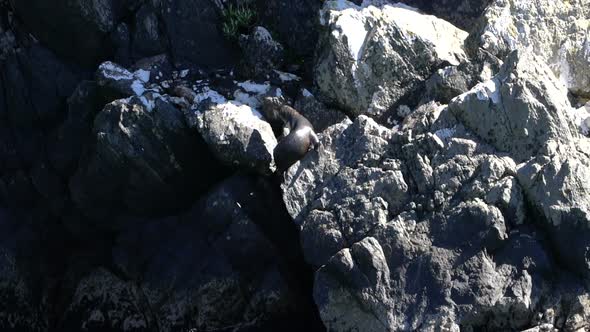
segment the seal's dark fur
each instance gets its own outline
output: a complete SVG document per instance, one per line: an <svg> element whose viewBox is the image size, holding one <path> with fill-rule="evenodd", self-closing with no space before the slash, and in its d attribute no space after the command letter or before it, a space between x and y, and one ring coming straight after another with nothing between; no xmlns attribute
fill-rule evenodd
<svg viewBox="0 0 590 332"><path fill-rule="evenodd" d="M274 149L273 154L277 168L277 173L281 174L285 171L292 165L304 157L309 150L318 146L319 142L312 125L307 119L291 107L283 103L280 98L272 97L268 97L263 99L262 111L264 116L273 127L280 126L289 130L289 133L279 141L278 145Z"/></svg>

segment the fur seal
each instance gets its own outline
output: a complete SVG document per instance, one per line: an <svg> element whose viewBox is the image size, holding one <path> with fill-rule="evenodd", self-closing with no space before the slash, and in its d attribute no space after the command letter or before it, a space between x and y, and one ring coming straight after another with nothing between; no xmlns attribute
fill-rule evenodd
<svg viewBox="0 0 590 332"><path fill-rule="evenodd" d="M293 108L285 104L280 98L274 97L265 97L262 101L262 109L263 115L273 128L280 126L283 130L283 138L279 142L273 152L273 156L277 167L276 174L282 174L292 165L304 157L310 149L318 147L320 142L310 122Z"/></svg>

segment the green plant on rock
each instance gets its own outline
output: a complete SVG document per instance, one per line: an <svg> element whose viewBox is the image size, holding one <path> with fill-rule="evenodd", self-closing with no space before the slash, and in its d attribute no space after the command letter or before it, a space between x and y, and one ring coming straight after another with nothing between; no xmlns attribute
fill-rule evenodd
<svg viewBox="0 0 590 332"><path fill-rule="evenodd" d="M240 33L245 33L255 24L256 18L256 11L248 7L242 5L234 6L230 4L222 13L223 18L222 27L222 31L224 35L228 38L233 39L237 39Z"/></svg>

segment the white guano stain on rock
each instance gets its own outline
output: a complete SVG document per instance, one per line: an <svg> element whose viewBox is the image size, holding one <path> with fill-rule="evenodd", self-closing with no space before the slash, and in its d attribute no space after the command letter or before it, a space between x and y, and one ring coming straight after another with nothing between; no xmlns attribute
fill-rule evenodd
<svg viewBox="0 0 590 332"><path fill-rule="evenodd" d="M216 91L212 89L211 89L207 86L205 86L201 92L196 95L195 100L191 101L195 104L198 104L207 99L208 99L212 102L218 104L224 103L228 100Z"/></svg>
<svg viewBox="0 0 590 332"><path fill-rule="evenodd" d="M116 81L123 80L133 80L134 78L132 73L125 69L113 63L113 62L108 61L103 63L99 67L99 71L103 72L105 77Z"/></svg>
<svg viewBox="0 0 590 332"><path fill-rule="evenodd" d="M133 76L139 80L145 83L149 82L150 78L150 72L146 70L140 69L133 73Z"/></svg>

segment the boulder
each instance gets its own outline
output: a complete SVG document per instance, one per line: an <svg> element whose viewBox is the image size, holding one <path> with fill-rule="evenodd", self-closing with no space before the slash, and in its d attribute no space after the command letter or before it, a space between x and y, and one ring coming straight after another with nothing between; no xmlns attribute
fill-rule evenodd
<svg viewBox="0 0 590 332"><path fill-rule="evenodd" d="M249 35L241 35L239 39L239 44L242 51L242 59L240 72L246 77L259 78L264 78L271 73L272 70L280 68L284 60L284 50L282 45L274 40L268 30L261 26L257 26L252 29Z"/></svg>
<svg viewBox="0 0 590 332"><path fill-rule="evenodd" d="M27 262L24 254L30 254L31 252L23 248L23 243L31 244L39 239L26 228L19 224L18 220L2 207L0 205L0 329L4 331L47 331L49 323L49 318L47 304L43 298L45 294L36 293L33 276L27 273L25 268L26 264L35 264L32 262Z"/></svg>
<svg viewBox="0 0 590 332"><path fill-rule="evenodd" d="M262 21L263 25L276 32L280 36L278 40L290 49L296 56L308 59L312 58L318 37L318 26L317 13L321 6L321 2L313 0L273 1L255 0L254 2L258 10L260 20Z"/></svg>
<svg viewBox="0 0 590 332"><path fill-rule="evenodd" d="M249 169L267 175L274 171L273 152L277 142L270 124L266 122L259 111L261 96L270 92L271 87L269 83L259 84L249 81L238 83L233 90L233 99L229 100L207 85L203 85L190 95L189 108L185 110L185 116L189 126L196 128L211 150L221 162L229 167Z"/></svg>
<svg viewBox="0 0 590 332"><path fill-rule="evenodd" d="M347 120L326 129L321 136L321 148L290 168L282 185L284 203L301 233L301 244L306 261L315 268L314 298L324 324L331 331L373 330L378 331L436 330L442 326L449 331L462 329L519 330L541 323L533 319L546 312L565 310L572 303L582 284L580 280L554 263L552 247L540 233L525 207L528 196L517 172L519 168L511 156L483 142L446 107L430 103L408 116L401 126L388 129L361 115L352 122ZM563 301L542 302L544 298L554 298L561 293L565 294ZM556 273L564 277L557 280L547 277ZM558 318L545 320L558 325Z"/></svg>
<svg viewBox="0 0 590 332"><path fill-rule="evenodd" d="M327 259L343 248L363 239L377 225L386 221L388 214L398 212L408 200L408 186L401 172L399 160L391 159L384 162L380 159L388 153L393 135L390 130L379 125L366 116L361 116L354 123L347 119L325 130L321 139L321 147L316 151L311 151L303 160L289 168L283 183L283 198L289 212L301 230L303 251L307 261L315 266L319 266L325 263Z"/></svg>
<svg viewBox="0 0 590 332"><path fill-rule="evenodd" d="M501 58L505 57L510 51L517 49L523 51L528 50L533 52L543 61L547 63L561 83L565 84L570 91L578 95L590 96L590 59L588 55L590 45L587 41L587 35L590 27L588 18L590 14L590 8L586 0L576 0L565 3L559 3L548 1L536 1L518 0L514 1L494 0L488 7L477 28L473 31L470 39L475 41L474 46L481 47L486 50Z"/></svg>
<svg viewBox="0 0 590 332"><path fill-rule="evenodd" d="M149 220L129 220L125 229L117 238L112 254L117 270L134 282L125 282L111 276L107 280L114 279L114 283L105 282L102 272L82 284L89 285L79 294L98 301L98 305L92 305L92 310L100 310L105 318L114 304L122 310L114 310L119 322L130 321L149 330L155 326L162 331L191 330L221 330L229 328L236 331L273 330L295 331L316 326L312 308L299 288L303 284L295 262L282 255L281 245L276 245L289 227L286 219L271 219L284 226L275 239L267 238L264 227L257 226L267 218L279 215L265 212L252 203L261 200L265 203L279 203L266 200L265 185L261 185L255 177L235 176L223 182L181 216ZM92 296L101 293L113 294L113 299ZM149 308L150 315L137 317L136 311L144 312ZM109 326L109 319L103 319L100 326L104 328ZM88 316L90 310L82 310ZM272 206L279 211L281 206Z"/></svg>
<svg viewBox="0 0 590 332"><path fill-rule="evenodd" d="M590 276L590 262L588 258L590 251L589 229L590 225L590 189L585 181L590 175L590 140L585 138L577 142L574 148L553 143L549 146L547 155L540 155L521 165L518 170L518 179L525 191L526 197L539 215L538 222L548 231L549 237L556 249L561 261L574 271L586 277Z"/></svg>
<svg viewBox="0 0 590 332"><path fill-rule="evenodd" d="M557 80L547 65L533 54L521 51L514 51L506 59L499 73L490 80L475 86L472 90L453 99L449 106L449 110L478 135L501 151L509 153L518 162L525 161L541 152L551 140L559 144L568 144L580 135L569 115L571 109L564 86Z"/></svg>
<svg viewBox="0 0 590 332"><path fill-rule="evenodd" d="M411 6L418 8L426 13L436 16L450 22L456 26L467 31L471 30L473 26L483 13L492 0L485 0L481 1L475 0L449 0L435 1L437 2L426 0L403 0L402 2Z"/></svg>
<svg viewBox="0 0 590 332"><path fill-rule="evenodd" d="M162 33L163 27L163 23L159 20L156 9L149 4L144 4L139 8L135 14L135 29L131 44L131 50L136 57L141 58L157 55L165 52L167 44L166 41L166 36Z"/></svg>
<svg viewBox="0 0 590 332"><path fill-rule="evenodd" d="M330 126L341 122L347 117L344 113L336 109L327 107L325 104L320 101L307 89L302 89L299 94L295 102L294 107L296 109L311 122L316 132L321 132Z"/></svg>
<svg viewBox="0 0 590 332"><path fill-rule="evenodd" d="M16 15L23 20L27 27L31 29L34 35L46 45L60 55L85 65L93 65L111 56L114 51L114 45L109 35L114 30L124 13L123 2L110 0L63 1L56 3L48 3L42 0L34 0L18 1L10 0ZM62 36L69 36L67 39Z"/></svg>
<svg viewBox="0 0 590 332"><path fill-rule="evenodd" d="M143 314L151 309L146 304L141 290L136 285L129 281L125 281L114 274L103 268L97 268L79 281L70 302L63 315L60 327L66 330L100 330L123 331L150 331L155 329L156 324L151 315Z"/></svg>
<svg viewBox="0 0 590 332"><path fill-rule="evenodd" d="M583 135L590 137L590 101L583 106L578 108L573 109L568 113L580 130Z"/></svg>
<svg viewBox="0 0 590 332"><path fill-rule="evenodd" d="M221 32L221 13L214 1L202 0L192 0L164 1L155 1L157 14L161 19L161 23L167 39L169 50L176 61L181 62L190 62L204 66L214 68L235 63L236 54L235 50Z"/></svg>
<svg viewBox="0 0 590 332"><path fill-rule="evenodd" d="M458 65L467 59L462 46L467 33L436 17L423 14L416 9L400 4L380 4L376 2L366 2L361 7L346 1L326 1L320 13L323 28L318 45L314 76L314 80L322 97L354 115L363 114L378 118L393 107L405 101L417 102L415 94L419 94L424 82L438 69L448 65Z"/></svg>
<svg viewBox="0 0 590 332"><path fill-rule="evenodd" d="M94 121L92 146L83 158L77 171L70 182L71 197L87 216L100 219L113 213L127 211L134 214L143 215L170 211L192 201L192 194L204 191L219 175L215 161L199 138L186 125L182 112L162 99L153 100L153 109L148 108L138 98L133 98L115 101L105 106Z"/></svg>
<svg viewBox="0 0 590 332"><path fill-rule="evenodd" d="M329 331L391 331L391 327L395 324L395 318L392 311L394 304L387 294L391 289L390 272L382 249L376 238L368 237L356 243L349 249L344 249L335 255L323 266L317 271L314 290L314 298L319 308L321 317Z"/></svg>

